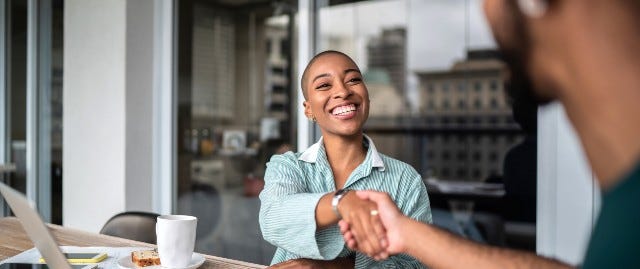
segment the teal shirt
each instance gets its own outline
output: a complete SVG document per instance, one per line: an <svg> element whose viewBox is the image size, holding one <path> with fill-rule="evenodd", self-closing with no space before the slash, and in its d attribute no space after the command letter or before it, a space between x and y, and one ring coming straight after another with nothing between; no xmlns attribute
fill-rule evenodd
<svg viewBox="0 0 640 269"><path fill-rule="evenodd" d="M640 267L640 164L612 189L603 194L601 212L594 230L592 234L583 267L586 268L636 268Z"/></svg>
<svg viewBox="0 0 640 269"><path fill-rule="evenodd" d="M315 210L316 206L322 196L336 190L333 175L327 159L322 139L302 153L288 153L273 156L267 164L265 175L265 186L260 195L261 203L259 220L264 239L277 247L272 264L298 258L308 258L322 260L330 260L355 254L356 258L355 268L369 268L373 267L390 268L425 268L420 262L407 255L395 255L379 263L361 253L356 253L347 248L337 225L316 231ZM351 174L345 184L345 189L358 190L375 190L388 193L402 212L406 215L425 223L432 223L432 218L426 188L421 177L410 165L378 153L372 141L365 135L365 145L368 149L365 159Z"/></svg>

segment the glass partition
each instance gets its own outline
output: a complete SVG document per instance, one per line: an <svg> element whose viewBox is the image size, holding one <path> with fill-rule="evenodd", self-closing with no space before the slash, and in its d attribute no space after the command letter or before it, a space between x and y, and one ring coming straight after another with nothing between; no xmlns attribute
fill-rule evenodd
<svg viewBox="0 0 640 269"><path fill-rule="evenodd" d="M199 218L196 246L198 252L268 265L276 249L262 239L258 222L260 202L257 196L262 189L265 164L273 154L295 149L296 142L295 109L296 88L294 66L294 16L297 5L296 1L179 1L178 29L178 156L177 213L194 215Z"/></svg>
<svg viewBox="0 0 640 269"><path fill-rule="evenodd" d="M0 105L6 116L4 130L7 140L4 154L8 163L15 165L15 170L1 175L3 182L24 193L37 203L41 214L47 222L62 224L62 130L63 116L62 112L63 96L62 92L63 60L63 13L64 1L59 0L36 1L32 2L26 1L9 0L3 1L4 13L0 19L5 20L3 29L5 54L4 61L4 81L0 81L6 86L4 103ZM27 150L36 152L31 168L27 168ZM37 39L30 48L28 37ZM29 96L27 87L33 87L33 96ZM29 21L29 10L35 14L33 20ZM0 216L9 215L9 211L6 207ZM29 175L37 175L32 182L27 179ZM37 150L30 149L29 146L38 146ZM34 193L29 193L28 189L38 190ZM36 116L29 117L28 110ZM37 24L34 28L30 23ZM32 102L27 101L28 96ZM31 132L32 136L27 135Z"/></svg>
<svg viewBox="0 0 640 269"><path fill-rule="evenodd" d="M535 138L536 108L520 104L510 98L504 86L506 71L483 15L480 0L453 1L388 0L384 1L330 1L318 11L318 52L329 49L339 50L351 55L363 71L371 100L370 116L364 130L374 141L381 152L410 164L422 175L429 191L436 223L472 239L489 243L535 250L536 182L536 147Z"/></svg>

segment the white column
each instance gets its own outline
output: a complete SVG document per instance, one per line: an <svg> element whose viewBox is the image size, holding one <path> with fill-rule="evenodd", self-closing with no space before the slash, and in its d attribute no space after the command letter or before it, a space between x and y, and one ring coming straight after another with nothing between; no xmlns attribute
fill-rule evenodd
<svg viewBox="0 0 640 269"><path fill-rule="evenodd" d="M176 4L173 0L155 0L154 29L155 36L154 43L153 110L153 139L152 146L153 170L152 174L153 184L153 211L163 214L175 212L174 208L177 197L176 139L177 121L176 66L176 49L177 37L175 20Z"/></svg>
<svg viewBox="0 0 640 269"><path fill-rule="evenodd" d="M100 1L66 0L64 11L63 116L63 225L95 232L114 214L125 210L126 140L126 10L126 0Z"/></svg>
<svg viewBox="0 0 640 269"><path fill-rule="evenodd" d="M153 62L154 52L153 48L154 30L154 0L137 0L135 1L126 1L126 43L125 104L126 135L125 144L125 174L126 182L125 186L126 210L147 211L152 211L152 170L153 108L153 79L154 75Z"/></svg>
<svg viewBox="0 0 640 269"><path fill-rule="evenodd" d="M538 118L538 155L537 228L537 252L542 255L553 257L575 265L582 262L590 234L597 216L599 203L599 190L581 147L580 142L567 118L563 108L560 104L556 103L539 109Z"/></svg>
<svg viewBox="0 0 640 269"><path fill-rule="evenodd" d="M172 22L171 1L142 0L130 1L119 0L98 1L70 0L65 3L64 91L63 174L63 218L64 225L96 232L110 217L119 212L136 210L170 213L172 205L174 170L172 162L173 155L173 81L172 28L163 30L163 24L158 22L158 12L170 12L162 17L165 21ZM166 9L156 8L161 4Z"/></svg>
<svg viewBox="0 0 640 269"><path fill-rule="evenodd" d="M315 50L314 42L315 44L315 15L314 0L299 0L298 3L298 53L298 64L298 80L291 85L296 85L300 88L299 82L308 61L313 57ZM297 124L298 128L297 133L297 150L302 151L311 145L310 140L312 136L312 127L308 119L304 113L304 109L301 103L305 100L301 90L298 90L295 102L295 106L297 107Z"/></svg>

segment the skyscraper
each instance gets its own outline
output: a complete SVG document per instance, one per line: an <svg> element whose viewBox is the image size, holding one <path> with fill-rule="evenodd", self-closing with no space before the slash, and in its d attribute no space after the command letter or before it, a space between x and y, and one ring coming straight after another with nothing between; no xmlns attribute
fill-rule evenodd
<svg viewBox="0 0 640 269"><path fill-rule="evenodd" d="M384 29L380 36L371 39L367 45L367 49L368 69L385 70L391 79L392 84L398 92L404 98L406 98L406 90L405 86L406 76L406 53L407 47L406 32L406 28L395 28L391 29Z"/></svg>

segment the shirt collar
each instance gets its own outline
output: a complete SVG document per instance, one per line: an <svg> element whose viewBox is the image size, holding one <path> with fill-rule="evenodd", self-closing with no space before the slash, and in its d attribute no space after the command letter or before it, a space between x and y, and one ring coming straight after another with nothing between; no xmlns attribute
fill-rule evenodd
<svg viewBox="0 0 640 269"><path fill-rule="evenodd" d="M323 136L318 141L303 152L297 159L309 163L316 163L318 156L319 151L323 141ZM384 171L385 169L384 163L373 142L366 134L363 134L369 149L371 151L372 163L372 167L375 167L379 169L379 171Z"/></svg>

